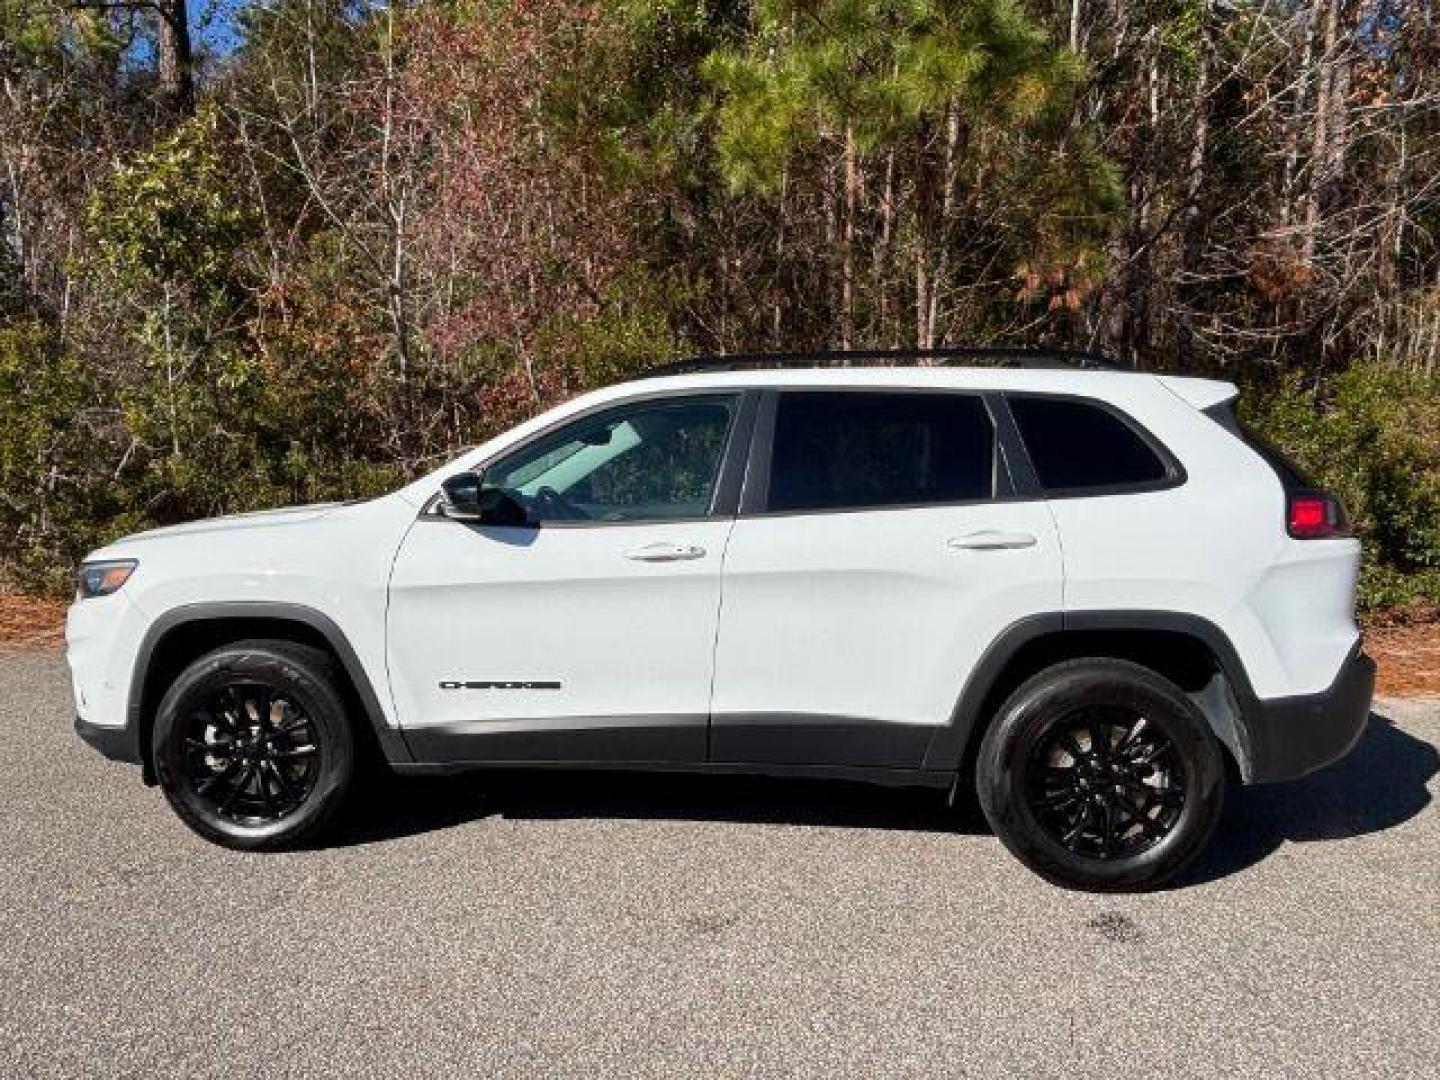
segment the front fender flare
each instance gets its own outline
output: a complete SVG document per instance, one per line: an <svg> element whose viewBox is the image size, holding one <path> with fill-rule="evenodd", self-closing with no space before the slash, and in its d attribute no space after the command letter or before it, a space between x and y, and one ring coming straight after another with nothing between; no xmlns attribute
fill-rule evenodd
<svg viewBox="0 0 1440 1080"><path fill-rule="evenodd" d="M386 760L392 764L413 762L414 758L400 731L389 725L368 674L344 632L327 614L306 605L274 601L225 601L185 604L168 610L153 622L142 639L133 667L127 703L127 728L134 732L147 784L154 781L147 725L144 707L148 676L156 648L169 633L185 625L240 619L298 623L320 635L335 654L351 683Z"/></svg>

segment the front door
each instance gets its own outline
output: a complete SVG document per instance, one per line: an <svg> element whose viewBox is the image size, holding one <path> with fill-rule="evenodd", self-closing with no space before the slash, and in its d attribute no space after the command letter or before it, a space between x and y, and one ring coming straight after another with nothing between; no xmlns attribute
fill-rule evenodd
<svg viewBox="0 0 1440 1080"><path fill-rule="evenodd" d="M983 395L956 392L841 390L779 392L762 411L745 499L728 547L712 710L712 761L917 768L936 730L948 723L966 677L991 642L1014 621L1028 614L1061 609L1061 551L1048 504L1014 499L997 445L995 424Z"/></svg>
<svg viewBox="0 0 1440 1080"><path fill-rule="evenodd" d="M387 634L390 674L404 735L420 761L517 761L703 762L724 549L733 523L733 507L723 505L721 473L739 467L726 448L736 434L741 395L713 393L651 397L605 408L542 434L486 465L483 486L501 490L524 510L525 525L472 525L429 514L415 523L399 551L392 575Z"/></svg>

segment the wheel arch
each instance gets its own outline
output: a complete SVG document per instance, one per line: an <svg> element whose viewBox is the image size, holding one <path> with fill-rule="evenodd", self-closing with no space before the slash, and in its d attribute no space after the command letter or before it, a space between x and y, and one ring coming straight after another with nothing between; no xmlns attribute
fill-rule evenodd
<svg viewBox="0 0 1440 1080"><path fill-rule="evenodd" d="M133 668L127 705L127 726L135 731L144 780L148 785L155 782L151 734L156 712L167 688L184 668L204 654L231 642L261 638L293 642L323 649L337 660L342 678L341 691L348 707L369 721L357 734L371 733L381 758L391 763L414 761L400 733L388 724L368 674L342 629L327 615L306 605L263 601L238 601L184 605L167 612L154 621L142 641Z"/></svg>
<svg viewBox="0 0 1440 1080"><path fill-rule="evenodd" d="M926 752L925 769L956 771L968 783L984 733L1002 703L1022 682L1055 663L1088 657L1129 660L1172 680L1187 695L1204 716L1226 752L1228 763L1246 780L1253 772L1249 738L1243 719L1247 706L1256 699L1245 669L1232 643L1220 628L1205 618L1183 612L1116 610L1036 614L1018 621L1002 632L981 657L962 689L949 724L938 730Z"/></svg>

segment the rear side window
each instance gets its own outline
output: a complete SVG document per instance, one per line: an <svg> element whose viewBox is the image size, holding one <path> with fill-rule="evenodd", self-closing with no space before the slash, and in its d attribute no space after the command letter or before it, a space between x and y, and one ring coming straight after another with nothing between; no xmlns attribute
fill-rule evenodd
<svg viewBox="0 0 1440 1080"><path fill-rule="evenodd" d="M772 511L814 511L990 499L994 490L995 450L994 428L980 398L961 394L834 392L783 392L778 399L767 508Z"/></svg>
<svg viewBox="0 0 1440 1080"><path fill-rule="evenodd" d="M1049 491L1067 491L1149 485L1164 481L1171 476L1171 469L1131 425L1110 410L1083 400L1017 396L1009 398L1010 407L1042 486Z"/></svg>

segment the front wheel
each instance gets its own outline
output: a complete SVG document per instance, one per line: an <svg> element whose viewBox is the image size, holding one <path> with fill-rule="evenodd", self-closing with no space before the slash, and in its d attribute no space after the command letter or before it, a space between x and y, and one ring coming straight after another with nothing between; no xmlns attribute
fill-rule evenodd
<svg viewBox="0 0 1440 1080"><path fill-rule="evenodd" d="M158 781L175 813L196 833L223 846L249 850L291 847L314 838L332 821L348 794L355 772L355 746L329 656L318 649L283 641L248 641L225 646L196 660L179 675L162 700L154 724L153 751Z"/></svg>
<svg viewBox="0 0 1440 1080"><path fill-rule="evenodd" d="M997 836L1028 867L1055 884L1092 892L1152 889L1187 867L1210 839L1223 806L1225 772L1221 750L1206 721L1178 688L1149 669L1123 661L1095 659L1064 662L1037 674L1016 690L1001 708L983 740L977 764L977 786L982 808Z"/></svg>

